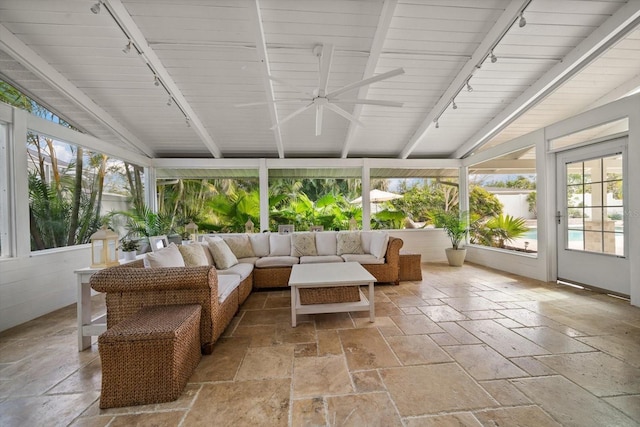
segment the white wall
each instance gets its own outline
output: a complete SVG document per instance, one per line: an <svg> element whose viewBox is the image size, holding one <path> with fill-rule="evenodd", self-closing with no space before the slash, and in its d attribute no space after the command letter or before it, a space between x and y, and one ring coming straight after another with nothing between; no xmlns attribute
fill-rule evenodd
<svg viewBox="0 0 640 427"><path fill-rule="evenodd" d="M403 242L402 252L418 253L421 254L421 262L435 262L446 261L445 249L451 247L451 243L445 232L441 229L407 229L405 230L389 230L389 234L394 237L401 238Z"/></svg>
<svg viewBox="0 0 640 427"><path fill-rule="evenodd" d="M493 193L503 205L503 213L516 217L521 217L527 219L535 219L533 213L529 211L529 206L527 200L528 193L510 194L497 194Z"/></svg>
<svg viewBox="0 0 640 427"><path fill-rule="evenodd" d="M74 270L87 267L91 261L90 244L68 248L48 250L36 252L27 257L13 258L0 260L0 271L2 272L0 280L0 331L7 329L76 302L76 296L77 288Z"/></svg>

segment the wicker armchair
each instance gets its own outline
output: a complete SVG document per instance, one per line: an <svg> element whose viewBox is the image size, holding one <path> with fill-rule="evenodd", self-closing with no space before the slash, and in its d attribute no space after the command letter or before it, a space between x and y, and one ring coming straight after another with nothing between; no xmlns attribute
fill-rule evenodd
<svg viewBox="0 0 640 427"><path fill-rule="evenodd" d="M135 262L102 270L93 275L90 280L91 286L94 290L106 293L107 319L107 327L109 328L128 318L145 306L185 304L199 304L202 308L200 324L200 342L203 354L210 354L216 341L233 318L239 307L239 289L235 289L221 305L218 300L218 277L215 267L144 268L143 262L140 260Z"/></svg>

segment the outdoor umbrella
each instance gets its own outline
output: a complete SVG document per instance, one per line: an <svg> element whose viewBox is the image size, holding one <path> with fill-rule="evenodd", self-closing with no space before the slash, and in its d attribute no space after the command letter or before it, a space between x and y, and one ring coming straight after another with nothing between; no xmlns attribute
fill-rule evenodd
<svg viewBox="0 0 640 427"><path fill-rule="evenodd" d="M373 205L374 209L371 210L375 213L379 212L378 211L378 203L392 200L404 197L398 194L381 190L375 189L370 191L369 195L371 204ZM356 204L362 204L362 197L358 197L349 203Z"/></svg>

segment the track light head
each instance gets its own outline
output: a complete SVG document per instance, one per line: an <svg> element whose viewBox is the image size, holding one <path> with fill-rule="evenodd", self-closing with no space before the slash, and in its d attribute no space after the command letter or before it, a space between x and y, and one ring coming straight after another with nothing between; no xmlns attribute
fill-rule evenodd
<svg viewBox="0 0 640 427"><path fill-rule="evenodd" d="M473 90L473 89L470 85L469 81L467 81L466 84L466 88L468 92L472 92Z"/></svg>
<svg viewBox="0 0 640 427"><path fill-rule="evenodd" d="M189 128L191 127L190 120L188 117L185 117L186 126Z"/></svg>
<svg viewBox="0 0 640 427"><path fill-rule="evenodd" d="M172 97L169 97L167 102L167 106L171 106L173 101Z"/></svg>
<svg viewBox="0 0 640 427"><path fill-rule="evenodd" d="M456 110L458 107L455 101L455 98L452 102L452 109Z"/></svg>
<svg viewBox="0 0 640 427"><path fill-rule="evenodd" d="M159 86L160 84L160 82L157 76L158 75L154 75L154 84L155 86Z"/></svg>
<svg viewBox="0 0 640 427"><path fill-rule="evenodd" d="M132 43L130 39L127 44L123 49L123 53L128 54L130 52Z"/></svg>
<svg viewBox="0 0 640 427"><path fill-rule="evenodd" d="M435 122L435 128L438 129L439 127L439 122L437 119Z"/></svg>
<svg viewBox="0 0 640 427"><path fill-rule="evenodd" d="M520 16L519 23L519 27L521 28L525 26L526 26L527 22L524 16L523 17L523 13L521 13Z"/></svg>
<svg viewBox="0 0 640 427"><path fill-rule="evenodd" d="M498 59L493 52L492 50L490 56L491 63L496 63Z"/></svg>
<svg viewBox="0 0 640 427"><path fill-rule="evenodd" d="M99 14L101 10L101 1L98 1L98 2L91 6L90 10L95 14Z"/></svg>

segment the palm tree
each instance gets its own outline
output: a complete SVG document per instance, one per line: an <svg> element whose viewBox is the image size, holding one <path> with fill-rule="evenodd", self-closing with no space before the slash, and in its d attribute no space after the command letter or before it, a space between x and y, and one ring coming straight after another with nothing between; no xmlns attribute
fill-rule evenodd
<svg viewBox="0 0 640 427"><path fill-rule="evenodd" d="M485 227L493 242L494 246L501 248L504 248L506 242L510 242L521 236L528 231L528 227L526 225L526 220L523 218L500 214L499 216L491 218L490 220L486 222Z"/></svg>

